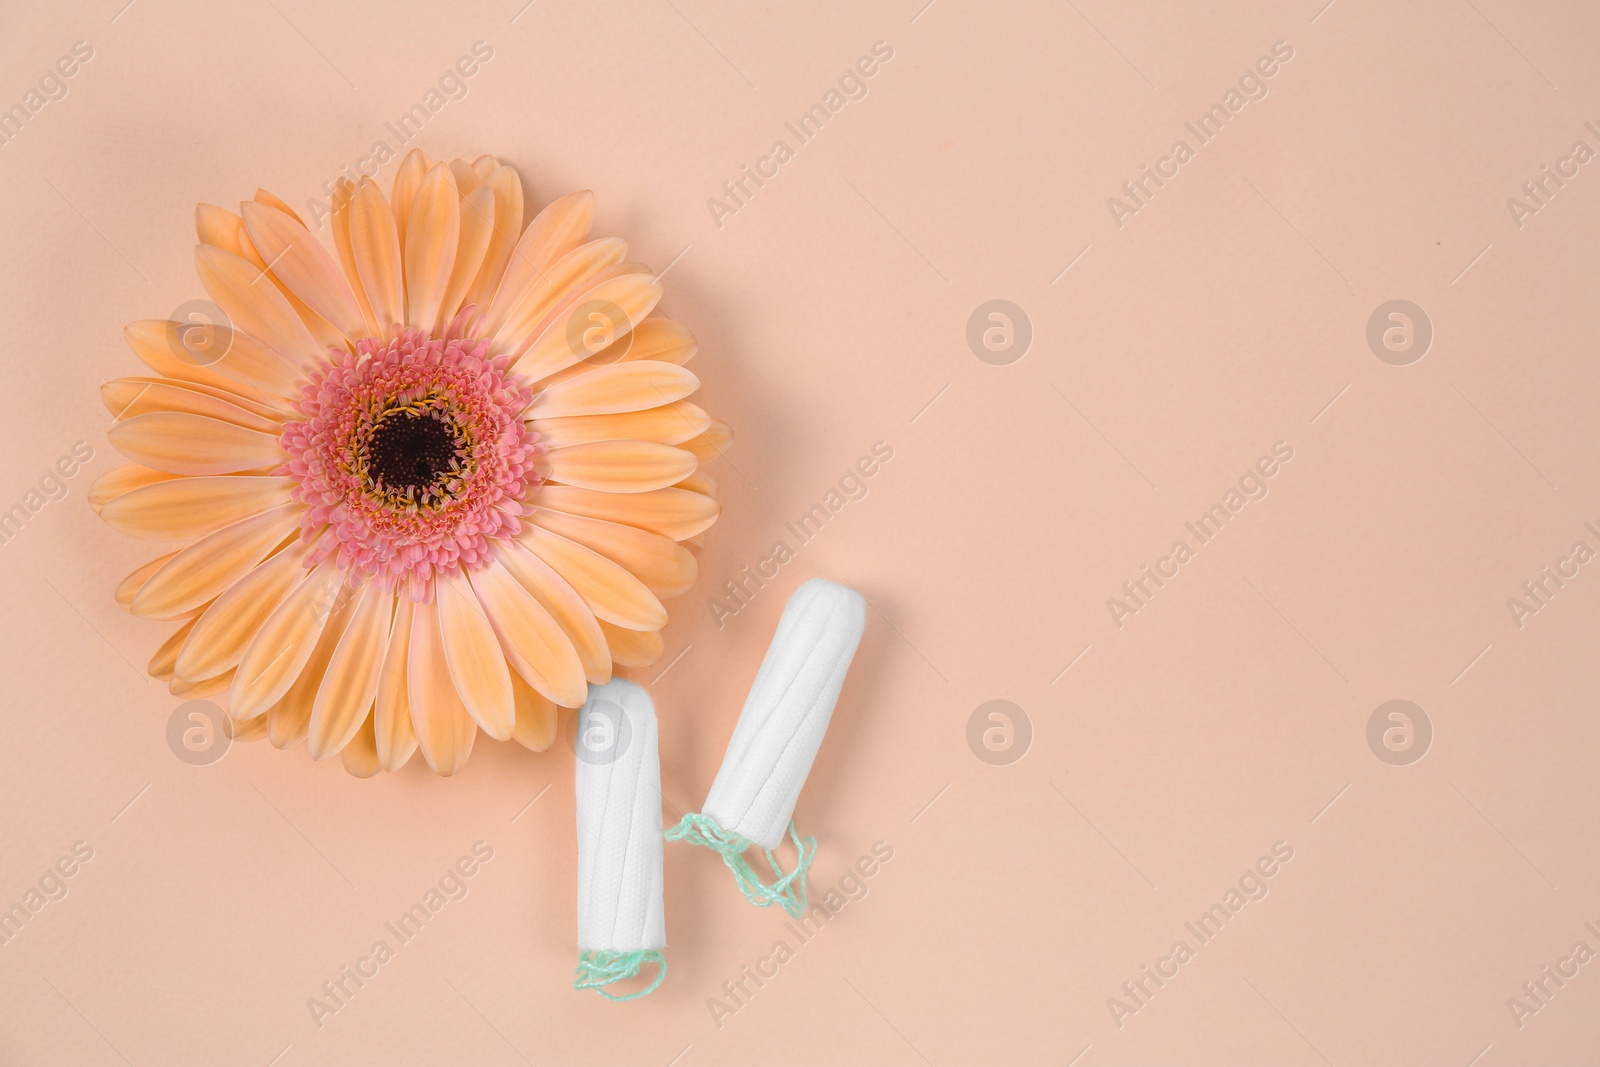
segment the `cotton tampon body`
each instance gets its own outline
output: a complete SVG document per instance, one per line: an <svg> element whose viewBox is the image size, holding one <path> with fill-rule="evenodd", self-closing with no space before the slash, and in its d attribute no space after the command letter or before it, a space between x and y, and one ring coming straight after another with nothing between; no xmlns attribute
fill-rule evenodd
<svg viewBox="0 0 1600 1067"><path fill-rule="evenodd" d="M793 811L828 725L865 625L865 603L854 590L822 579L811 579L793 593L755 679L701 814L689 814L667 836L718 850L752 903L765 907L777 902L797 916L805 905L805 873L815 849L815 840L800 837L792 825ZM763 848L777 882L765 885L741 855L753 843ZM784 875L772 853L788 831L800 854L796 870Z"/></svg>
<svg viewBox="0 0 1600 1067"><path fill-rule="evenodd" d="M661 802L657 725L653 705L646 691L632 683L618 678L604 685L590 687L588 700L578 715L576 754L576 819L578 838L578 942L580 953L576 988L592 988L612 1000L630 1000L653 991L665 977ZM606 985L637 975L645 963L656 963L659 972L649 986L633 994L618 996L607 991Z"/></svg>

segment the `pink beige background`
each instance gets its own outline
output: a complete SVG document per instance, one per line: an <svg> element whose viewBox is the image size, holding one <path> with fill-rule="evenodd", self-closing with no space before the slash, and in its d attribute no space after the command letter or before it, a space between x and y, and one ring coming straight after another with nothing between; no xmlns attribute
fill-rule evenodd
<svg viewBox="0 0 1600 1067"><path fill-rule="evenodd" d="M1576 162L1574 142L1600 151L1600 12L1583 2L989 3L962 0L774 5L668 0L629 4L99 0L85 5L8 5L0 18L0 108L21 102L79 41L93 52L0 150L0 319L6 340L0 510L24 502L79 441L94 455L1 549L0 906L64 885L0 951L0 1061L9 1064L736 1064L1588 1064L1600 1057L1600 726L1595 715L1600 564L1564 563L1578 540L1600 552L1595 318L1600 164ZM297 752L240 744L207 766L177 759L165 732L178 701L140 673L166 629L122 614L110 589L152 549L112 534L85 506L85 486L112 463L97 383L138 370L119 330L201 295L190 266L195 202L235 203L263 185L301 208L393 131L478 41L493 51L470 78L446 83L415 142L434 156L494 152L519 167L535 200L593 187L598 223L668 275L666 309L700 336L704 405L736 427L736 448L712 467L727 504L667 635L668 664L639 674L659 703L666 820L700 804L786 596L815 574L855 583L872 602L869 630L796 818L821 843L812 883L841 907L809 942L742 901L716 858L681 845L666 850L671 975L649 999L621 1006L575 991L572 754L484 742L461 776L438 781L420 765L365 783ZM308 1005L479 842L493 853L445 908L319 1027ZM1396 298L1421 307L1434 336L1421 360L1392 366L1368 347L1368 317ZM1368 747L1368 718L1395 698L1421 707L1434 735L1423 759L1396 766ZM1185 530L1281 441L1293 455L1206 545ZM1022 309L1032 342L980 360L966 339L974 311L999 298ZM880 42L893 53L807 144L786 130ZM812 539L788 529L881 441L893 453ZM1291 856L1209 942L1187 929L1277 847ZM1186 129L1278 46L1287 58L1206 145ZM1182 539L1195 553L1119 627L1106 603ZM1196 151L1132 212L1107 205L1182 138ZM794 556L732 615L712 602L782 541ZM721 191L782 138L794 155L739 205ZM1547 565L1578 573L1520 621L1507 605ZM893 857L858 883L847 874L880 841ZM997 720L968 721L992 699L1021 709Z"/></svg>

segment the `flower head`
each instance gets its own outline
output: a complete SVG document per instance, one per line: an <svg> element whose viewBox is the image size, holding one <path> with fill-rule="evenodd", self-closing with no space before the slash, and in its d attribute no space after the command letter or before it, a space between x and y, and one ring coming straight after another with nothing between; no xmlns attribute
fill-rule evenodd
<svg viewBox="0 0 1600 1067"><path fill-rule="evenodd" d="M419 749L433 770L451 774L466 761L478 730L540 751L554 740L556 708L582 705L587 685L659 658L666 599L687 590L697 572L690 544L717 518L713 482L697 468L726 444L728 431L687 400L699 383L684 367L696 345L678 324L653 315L662 287L615 239L587 240L594 199L585 192L555 200L526 223L520 178L491 157L437 164L415 151L402 162L389 198L370 179L335 187L331 255L284 202L262 192L235 214L206 204L197 209L197 270L222 322L137 322L126 330L130 346L156 375L108 382L102 395L116 419L108 438L132 462L100 478L90 499L114 528L178 546L127 577L116 596L137 615L181 623L150 664L176 695L225 699L234 736L287 746L304 738L316 759L339 755L352 774L398 769Z"/></svg>

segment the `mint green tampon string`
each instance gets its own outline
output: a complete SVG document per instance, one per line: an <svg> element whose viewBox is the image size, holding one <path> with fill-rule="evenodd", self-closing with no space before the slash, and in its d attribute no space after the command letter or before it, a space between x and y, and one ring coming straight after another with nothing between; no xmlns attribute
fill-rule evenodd
<svg viewBox="0 0 1600 1067"><path fill-rule="evenodd" d="M663 953L659 950L646 950L624 954L602 951L588 951L581 953L576 973L575 989L593 989L609 1000L620 1002L631 1001L650 994L660 985L666 976L667 966ZM619 981L635 977L646 963L655 963L659 970L649 985L633 993L619 996L608 991L605 987Z"/></svg>
<svg viewBox="0 0 1600 1067"><path fill-rule="evenodd" d="M766 861L776 881L766 884L745 858L744 853L753 846L753 842L722 827L709 815L690 813L665 834L666 840L678 840L708 848L718 853L735 878L746 899L755 906L766 907L778 904L793 917L798 917L808 908L806 876L816 851L815 838L800 837L791 819L788 827L788 835L797 848L798 861L793 871L784 873L772 849L763 849Z"/></svg>

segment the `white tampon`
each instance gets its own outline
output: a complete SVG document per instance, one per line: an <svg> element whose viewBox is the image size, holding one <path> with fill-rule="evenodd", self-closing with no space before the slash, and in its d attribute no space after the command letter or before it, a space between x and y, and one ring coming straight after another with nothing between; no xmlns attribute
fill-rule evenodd
<svg viewBox="0 0 1600 1067"><path fill-rule="evenodd" d="M602 686L592 686L577 723L576 766L576 822L578 838L578 945L580 952L576 988L592 988L612 1000L630 1000L653 991L666 976L662 844L657 723L652 702L643 688L618 678ZM648 987L623 997L610 994L604 986L637 975L644 963L656 963L659 972Z"/></svg>
<svg viewBox="0 0 1600 1067"><path fill-rule="evenodd" d="M815 851L814 839L800 837L792 822L793 811L825 733L865 625L865 604L859 593L823 579L811 579L792 595L751 689L702 813L686 815L666 836L711 848L720 853L751 902L764 907L778 902L796 916L805 908L805 873ZM764 884L742 856L751 844L762 847L777 882ZM800 855L796 870L784 875L772 853L788 831Z"/></svg>

